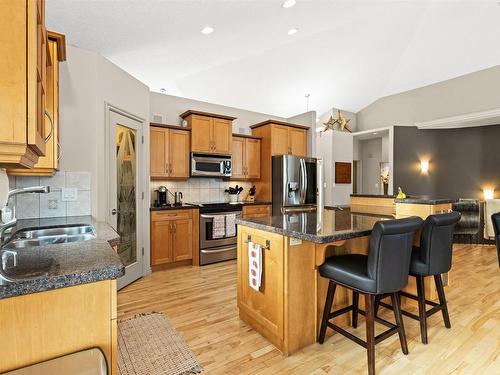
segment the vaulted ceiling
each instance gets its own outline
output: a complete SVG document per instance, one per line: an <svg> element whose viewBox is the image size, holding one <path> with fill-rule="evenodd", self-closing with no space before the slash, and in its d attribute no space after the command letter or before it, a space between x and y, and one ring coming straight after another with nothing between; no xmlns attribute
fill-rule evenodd
<svg viewBox="0 0 500 375"><path fill-rule="evenodd" d="M282 8L282 0L147 0L94 1L84 0L47 0L47 28L67 34L67 43L100 53L157 91L163 88L170 94L287 117L306 111L305 94L309 94L309 109L322 113L333 106L356 112L380 97L408 90L500 64L500 2L496 0L297 0L296 5L288 9ZM214 27L214 33L205 36L199 31L206 26ZM297 34L287 35L290 28L298 28Z"/></svg>

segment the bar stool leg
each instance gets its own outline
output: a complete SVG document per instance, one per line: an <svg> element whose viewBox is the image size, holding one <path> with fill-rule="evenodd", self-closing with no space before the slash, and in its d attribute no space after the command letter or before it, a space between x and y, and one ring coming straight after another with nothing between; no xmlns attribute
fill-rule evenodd
<svg viewBox="0 0 500 375"><path fill-rule="evenodd" d="M403 320L402 317L400 301L399 293L391 293L391 299L394 313L396 322L398 326L398 332L402 351L406 356L408 353L408 349Z"/></svg>
<svg viewBox="0 0 500 375"><path fill-rule="evenodd" d="M323 316L320 330L319 341L320 344L323 344L324 342L327 326L329 319L329 314L330 314L334 298L336 288L336 284L332 281L329 281L327 296L323 313Z"/></svg>
<svg viewBox="0 0 500 375"><path fill-rule="evenodd" d="M434 275L434 277L438 294L440 304L442 307L442 312L443 318L445 325L446 328L451 328L451 323L449 317L445 295L442 280L441 275L437 274L439 275Z"/></svg>
<svg viewBox="0 0 500 375"><path fill-rule="evenodd" d="M375 375L375 342L374 319L374 302L375 296L370 294L365 294L365 307L366 329L366 342L368 365L368 375Z"/></svg>
<svg viewBox="0 0 500 375"><path fill-rule="evenodd" d="M359 293L355 291L353 291L353 302L352 321L352 326L353 328L357 328L358 324L358 320L359 300Z"/></svg>
<svg viewBox="0 0 500 375"><path fill-rule="evenodd" d="M416 275L417 290L419 317L420 324L421 338L423 344L428 344L427 331L427 322L426 320L427 316L426 312L425 295L425 285L423 276L418 275L417 277Z"/></svg>

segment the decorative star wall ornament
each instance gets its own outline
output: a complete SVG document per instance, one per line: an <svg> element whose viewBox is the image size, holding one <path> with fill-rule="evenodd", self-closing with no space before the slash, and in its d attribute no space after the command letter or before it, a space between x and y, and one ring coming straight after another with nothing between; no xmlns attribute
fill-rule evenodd
<svg viewBox="0 0 500 375"><path fill-rule="evenodd" d="M334 119L333 111L330 117L330 118L327 122L323 124L324 126L323 130L322 131L324 132L328 130L334 130L337 125L339 130L342 131L352 132L350 128L349 128L347 124L349 123L351 119L346 119L342 114L340 110L338 110L338 117Z"/></svg>

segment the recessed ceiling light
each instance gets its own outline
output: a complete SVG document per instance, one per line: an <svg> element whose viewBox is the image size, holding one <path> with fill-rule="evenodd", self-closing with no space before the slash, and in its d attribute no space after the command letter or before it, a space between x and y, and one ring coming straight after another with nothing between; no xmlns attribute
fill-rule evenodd
<svg viewBox="0 0 500 375"><path fill-rule="evenodd" d="M293 35L297 33L298 31L298 29L296 28L292 28L288 31L288 35Z"/></svg>
<svg viewBox="0 0 500 375"><path fill-rule="evenodd" d="M283 8L289 8L293 7L296 3L296 0L287 0L283 2L282 5Z"/></svg>
<svg viewBox="0 0 500 375"><path fill-rule="evenodd" d="M214 30L215 29L209 26L205 26L207 27L204 27L201 31L202 34L206 35L211 34Z"/></svg>

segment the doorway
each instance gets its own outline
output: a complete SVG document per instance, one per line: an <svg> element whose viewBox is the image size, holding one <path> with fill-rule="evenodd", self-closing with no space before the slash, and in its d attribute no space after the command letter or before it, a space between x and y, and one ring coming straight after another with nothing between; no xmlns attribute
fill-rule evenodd
<svg viewBox="0 0 500 375"><path fill-rule="evenodd" d="M120 243L118 254L125 267L125 275L117 280L119 290L120 289L143 276L143 244L144 238L142 234L142 193L141 183L144 179L142 139L143 123L138 119L109 107L108 138L108 207L107 221L120 236Z"/></svg>

